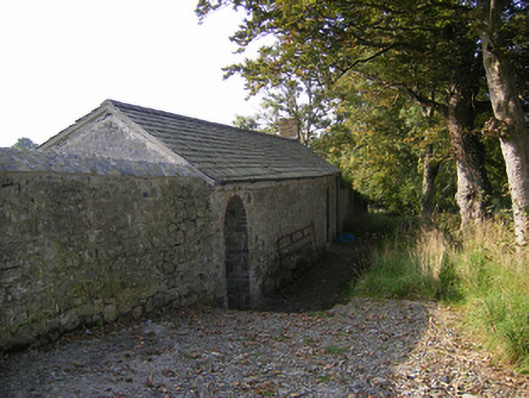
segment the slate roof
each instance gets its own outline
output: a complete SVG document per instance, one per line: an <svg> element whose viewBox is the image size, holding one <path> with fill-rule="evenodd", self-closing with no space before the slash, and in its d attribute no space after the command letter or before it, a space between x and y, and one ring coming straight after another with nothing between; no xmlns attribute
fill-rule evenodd
<svg viewBox="0 0 529 398"><path fill-rule="evenodd" d="M106 100L145 131L158 139L173 151L188 161L204 174L221 184L230 182L310 178L340 173L338 169L318 157L308 148L295 141L279 137L178 115L111 100Z"/></svg>
<svg viewBox="0 0 529 398"><path fill-rule="evenodd" d="M110 113L121 119L131 128L144 136L149 134L168 150L191 165L209 181L216 184L223 184L235 182L277 180L311 178L339 174L340 170L321 159L315 153L295 140L287 139L276 136L216 123L125 103L113 100L106 100L97 108L40 146L40 150L49 150L62 141L67 140L70 134L104 113Z"/></svg>

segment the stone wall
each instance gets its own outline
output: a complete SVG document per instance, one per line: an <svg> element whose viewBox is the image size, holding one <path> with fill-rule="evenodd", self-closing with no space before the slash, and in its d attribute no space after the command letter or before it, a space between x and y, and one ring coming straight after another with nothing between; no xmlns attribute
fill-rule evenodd
<svg viewBox="0 0 529 398"><path fill-rule="evenodd" d="M340 221L336 176L296 180L230 184L212 187L196 176L196 171L184 165L98 158L84 158L77 155L0 150L0 336L0 349L29 343L42 336L55 335L81 325L113 320L122 313L138 314L167 304L182 305L203 301L243 308L258 306L264 296L304 271L336 236Z"/></svg>
<svg viewBox="0 0 529 398"><path fill-rule="evenodd" d="M225 281L225 271L224 258L226 237L224 229L226 209L231 198L237 196L242 199L247 219L248 259L251 305L258 305L263 296L276 289L287 280L295 277L299 267L309 266L331 241L336 238L337 209L336 204L336 176L320 178L249 184L232 184L216 187L212 197L212 213L214 217L214 224L217 228L214 235L219 237L215 242L216 263L220 264L221 279ZM280 258L279 240L284 237L298 242L292 242L288 260ZM311 229L310 236L300 237L299 233L308 227ZM300 247L295 247L299 241Z"/></svg>
<svg viewBox="0 0 529 398"><path fill-rule="evenodd" d="M203 181L194 177L145 175L144 167L123 174L119 165L114 164L104 175L97 175L98 167L88 166L81 161L62 161L70 171L92 167L90 174L44 171L42 155L31 154L26 157L37 156L41 161L23 161L4 163L0 170L0 330L0 349L33 341L40 336L59 333L82 324L114 320L119 314L128 313L138 314L166 304L184 305L201 300L218 300L218 268L214 265L209 197L211 192Z"/></svg>

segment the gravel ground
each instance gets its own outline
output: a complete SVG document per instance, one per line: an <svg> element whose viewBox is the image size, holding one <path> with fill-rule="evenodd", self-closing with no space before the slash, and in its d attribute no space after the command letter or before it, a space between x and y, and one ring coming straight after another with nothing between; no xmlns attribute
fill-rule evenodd
<svg viewBox="0 0 529 398"><path fill-rule="evenodd" d="M344 304L337 305L327 310L305 312L229 311L207 308L171 310L152 315L149 319L123 321L112 325L73 333L48 346L3 356L0 360L0 397L256 397L260 396L303 397L529 397L529 379L492 365L485 353L477 351L471 342L464 340L453 325L457 314L435 303L402 301L378 301L367 299L354 299Z"/></svg>

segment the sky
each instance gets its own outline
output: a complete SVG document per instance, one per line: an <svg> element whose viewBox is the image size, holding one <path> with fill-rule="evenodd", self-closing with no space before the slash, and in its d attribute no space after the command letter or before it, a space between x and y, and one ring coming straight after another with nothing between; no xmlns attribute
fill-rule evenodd
<svg viewBox="0 0 529 398"><path fill-rule="evenodd" d="M20 138L27 137L39 145L97 107L107 98L230 125L237 115L250 115L257 112L257 99L247 102L242 79L236 76L224 81L222 67L241 60L241 56L233 54L237 47L228 38L236 29L242 16L229 9L211 14L201 25L193 11L198 0L0 0L0 147L11 146Z"/></svg>

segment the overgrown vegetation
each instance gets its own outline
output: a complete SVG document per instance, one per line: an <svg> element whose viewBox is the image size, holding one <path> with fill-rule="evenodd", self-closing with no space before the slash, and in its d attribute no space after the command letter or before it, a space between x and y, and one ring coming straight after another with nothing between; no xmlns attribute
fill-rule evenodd
<svg viewBox="0 0 529 398"><path fill-rule="evenodd" d="M385 1L198 0L197 13L201 18L221 7L243 8L248 16L232 37L241 52L267 34L275 40L261 46L258 57L226 67L227 75L241 75L249 95L264 94L263 108L258 116L239 120L241 126L275 131L279 117L297 119L304 142L323 157L343 170L344 177L377 214L356 221L349 229L356 234L375 234L382 243L374 258L372 267L354 287L354 293L379 297L441 300L461 307L467 321L483 338L484 345L495 349L499 359L512 360L521 371L529 371L529 269L527 265L529 234L529 135L526 124L529 106L528 62L529 56L529 2L525 0L496 1L486 0L473 1L451 0L438 2L397 0ZM511 222L484 221L509 208ZM483 229L461 237L459 231L483 222ZM388 221L380 213L400 214L401 219ZM418 228L419 215L428 229Z"/></svg>
<svg viewBox="0 0 529 398"><path fill-rule="evenodd" d="M406 229L400 228L384 237L374 252L371 268L351 286L350 294L354 296L368 296L378 298L440 300L459 309L464 321L463 327L474 336L479 336L483 346L491 352L496 360L512 363L519 372L529 373L529 270L526 265L529 260L529 251L515 247L514 233L510 225L500 220L486 222L463 240L459 234L449 234L433 228ZM391 220L390 225L394 225L395 221Z"/></svg>

